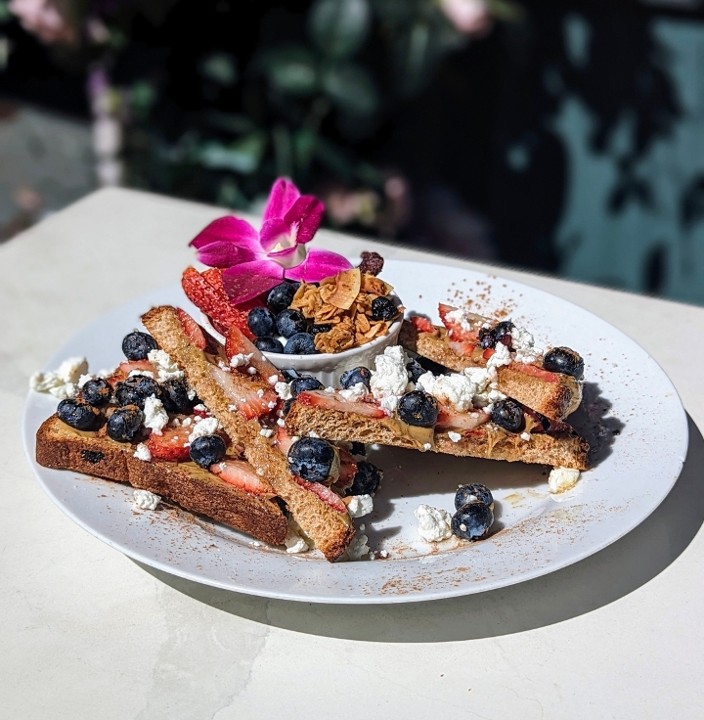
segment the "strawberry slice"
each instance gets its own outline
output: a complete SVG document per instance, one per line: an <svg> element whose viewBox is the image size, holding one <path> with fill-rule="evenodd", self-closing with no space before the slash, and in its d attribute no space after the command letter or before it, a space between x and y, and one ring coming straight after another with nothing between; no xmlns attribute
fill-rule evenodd
<svg viewBox="0 0 704 720"><path fill-rule="evenodd" d="M181 426L169 427L164 428L161 435L151 433L145 442L151 454L153 460L158 460L176 462L181 462L189 460L189 452L188 439L192 428Z"/></svg>
<svg viewBox="0 0 704 720"><path fill-rule="evenodd" d="M513 362L511 368L548 382L559 382L560 378L559 374L546 370L535 365Z"/></svg>
<svg viewBox="0 0 704 720"><path fill-rule="evenodd" d="M477 344L478 340L477 332L472 329L465 326L455 318L449 315L458 309L457 308L440 302L438 306L438 311L442 322L448 331L451 339L458 341ZM481 327L482 324L490 321L488 319L475 313L466 312L465 314L472 326Z"/></svg>
<svg viewBox="0 0 704 720"><path fill-rule="evenodd" d="M211 321L214 327L224 335L230 327L237 326L249 339L254 337L247 324L247 312L232 305L223 288L219 289L206 279L202 273L192 267L187 267L182 274L182 288L187 296Z"/></svg>
<svg viewBox="0 0 704 720"><path fill-rule="evenodd" d="M223 271L222 268L209 268L201 272L201 274L216 290L224 292L224 286L222 276Z"/></svg>
<svg viewBox="0 0 704 720"><path fill-rule="evenodd" d="M422 316L416 315L410 316L410 321L415 328L418 332L429 333L435 333L436 329L432 322L427 318Z"/></svg>
<svg viewBox="0 0 704 720"><path fill-rule="evenodd" d="M283 375L279 371L277 367L271 363L255 345L242 333L238 327L232 325L229 329L226 335L225 351L228 359L240 354L246 355L250 355L249 365L255 368L260 378L267 382L270 385L269 379L276 376L278 381L284 381Z"/></svg>
<svg viewBox="0 0 704 720"><path fill-rule="evenodd" d="M301 486L307 490L317 495L324 502L335 510L346 513L347 509L346 505L336 493L326 486L320 483L312 482L306 480L296 475L292 475L293 479Z"/></svg>
<svg viewBox="0 0 704 720"><path fill-rule="evenodd" d="M244 461L228 459L221 462L211 465L209 470L225 482L253 495L262 495L275 496L273 488L268 481L258 475L250 464Z"/></svg>
<svg viewBox="0 0 704 720"><path fill-rule="evenodd" d="M472 412L459 412L448 406L439 403L439 410L436 428L446 430L454 429L463 431L472 430L489 421L491 416L481 410L477 410Z"/></svg>
<svg viewBox="0 0 704 720"><path fill-rule="evenodd" d="M114 386L119 382L123 381L133 372L147 372L152 373L155 377L157 374L157 370L153 364L147 360L143 360L129 361L125 360L120 363L110 376L106 378L107 382Z"/></svg>
<svg viewBox="0 0 704 720"><path fill-rule="evenodd" d="M310 407L315 407L347 413L355 413L369 417L379 419L387 417L387 413L374 401L361 400L355 401L345 399L336 392L332 393L321 391L302 391L297 397L295 401Z"/></svg>
<svg viewBox="0 0 704 720"><path fill-rule="evenodd" d="M208 346L208 341L202 327L183 309L177 307L176 311L180 322L190 342L201 350L205 350Z"/></svg>
<svg viewBox="0 0 704 720"><path fill-rule="evenodd" d="M230 372L214 365L210 365L214 380L224 390L235 409L247 420L270 413L276 406L278 402L278 397L273 389L236 372Z"/></svg>
<svg viewBox="0 0 704 720"><path fill-rule="evenodd" d="M293 443L293 438L284 427L279 426L276 433L275 444L277 448L287 457L290 448Z"/></svg>
<svg viewBox="0 0 704 720"><path fill-rule="evenodd" d="M223 280L223 268L210 268L201 272L202 276L219 292L226 295ZM265 303L262 297L258 296L249 300L239 303L236 308L247 313L254 307L264 307Z"/></svg>

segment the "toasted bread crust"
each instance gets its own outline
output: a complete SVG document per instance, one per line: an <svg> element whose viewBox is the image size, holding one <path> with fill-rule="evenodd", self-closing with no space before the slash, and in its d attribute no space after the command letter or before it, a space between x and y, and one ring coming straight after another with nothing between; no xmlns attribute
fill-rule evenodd
<svg viewBox="0 0 704 720"><path fill-rule="evenodd" d="M453 455L566 467L585 470L587 466L588 444L572 430L554 434L533 433L527 441L518 434L505 432L488 423L466 433L456 442L451 439L448 431L435 431L430 450ZM328 408L314 407L295 401L286 416L287 430L293 434L307 435L311 430L330 440L354 441L418 449L418 443L410 436L405 436L382 421L357 414Z"/></svg>
<svg viewBox="0 0 704 720"><path fill-rule="evenodd" d="M203 351L192 345L184 332L175 309L170 306L154 307L142 316L142 322L157 342L185 372L189 384L221 423L233 442L243 446L244 456L257 471L269 481L303 531L328 560L334 561L342 556L355 534L356 530L347 512L342 512L328 505L316 495L295 482L282 453L260 434L261 426L257 420L246 420L239 412L229 410L233 400L214 379L212 363ZM233 373L233 381L238 382L237 373ZM241 378L241 382L247 382L247 378Z"/></svg>
<svg viewBox="0 0 704 720"><path fill-rule="evenodd" d="M134 457L134 446L129 443L119 443L100 433L79 431L70 427L53 415L41 424L36 436L36 460L43 467L74 471L126 484L153 492L191 512L205 516L249 534L262 541L274 545L282 545L286 536L288 521L282 509L273 497L251 495L221 480L216 476L192 462L143 461Z"/></svg>
<svg viewBox="0 0 704 720"><path fill-rule="evenodd" d="M578 408L582 398L582 385L573 377L560 373L549 373L550 378L528 374L519 368L508 365L497 368L497 385L501 392L530 408L553 420L562 420ZM404 321L399 337L399 342L406 348L414 352L456 372L462 372L465 368L478 366L476 362L469 357L458 354L448 343L445 328L435 326L435 332L420 332L410 321Z"/></svg>

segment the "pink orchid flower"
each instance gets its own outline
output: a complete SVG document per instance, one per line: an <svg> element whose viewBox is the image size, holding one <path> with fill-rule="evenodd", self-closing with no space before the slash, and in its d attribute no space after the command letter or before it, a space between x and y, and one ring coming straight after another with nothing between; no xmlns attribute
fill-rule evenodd
<svg viewBox="0 0 704 720"><path fill-rule="evenodd" d="M306 247L321 224L324 209L323 203L312 195L302 195L290 180L279 178L273 185L264 211L261 230L257 231L249 222L233 216L225 216L210 223L189 243L198 250L199 261L212 267L226 268L223 273L223 283L230 299L234 304L242 303L268 291L286 279L315 282L353 266L339 254L325 250Z"/></svg>

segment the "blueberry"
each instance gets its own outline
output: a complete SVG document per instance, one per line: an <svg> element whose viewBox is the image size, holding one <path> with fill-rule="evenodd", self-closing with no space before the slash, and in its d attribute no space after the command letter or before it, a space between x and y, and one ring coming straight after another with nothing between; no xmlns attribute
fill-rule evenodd
<svg viewBox="0 0 704 720"><path fill-rule="evenodd" d="M515 326L511 321L505 320L496 324L493 330L493 334L496 342L503 342L506 344L511 345L511 333Z"/></svg>
<svg viewBox="0 0 704 720"><path fill-rule="evenodd" d="M406 369L409 375L409 379L415 384L419 377L426 372L430 372L434 375L444 375L451 372L447 367L443 366L436 362L424 357L419 356L413 359L406 365Z"/></svg>
<svg viewBox="0 0 704 720"><path fill-rule="evenodd" d="M260 351L265 352L278 353L280 354L284 352L283 344L277 339L273 337L259 337L254 340L254 344Z"/></svg>
<svg viewBox="0 0 704 720"><path fill-rule="evenodd" d="M510 399L506 399L494 402L491 414L491 419L495 424L504 429L511 432L520 432L525 426L524 412L522 407L516 402Z"/></svg>
<svg viewBox="0 0 704 720"><path fill-rule="evenodd" d="M308 326L308 322L300 311L293 309L287 308L276 316L276 328L279 334L285 338L289 338L295 334L306 331Z"/></svg>
<svg viewBox="0 0 704 720"><path fill-rule="evenodd" d="M347 493L351 495L360 495L365 494L374 495L378 488L383 475L381 470L371 463L364 461L357 462L357 470L351 486Z"/></svg>
<svg viewBox="0 0 704 720"><path fill-rule="evenodd" d="M480 348L486 349L495 348L497 340L493 330L489 328L480 328L478 335Z"/></svg>
<svg viewBox="0 0 704 720"><path fill-rule="evenodd" d="M291 398L284 401L281 407L280 413L281 417L285 418L290 411L291 407L292 407L294 402L294 398Z"/></svg>
<svg viewBox="0 0 704 720"><path fill-rule="evenodd" d="M310 332L315 335L323 333L328 332L332 329L332 325L328 324L322 324L318 325L314 325L310 328Z"/></svg>
<svg viewBox="0 0 704 720"><path fill-rule="evenodd" d="M476 483L459 485L455 497L455 508L459 509L463 506L471 502L480 502L488 506L492 505L494 501L492 493L484 484Z"/></svg>
<svg viewBox="0 0 704 720"><path fill-rule="evenodd" d="M212 465L221 461L225 455L226 449L225 441L218 435L206 435L195 438L191 443L189 453L191 460L203 468L208 468Z"/></svg>
<svg viewBox="0 0 704 720"><path fill-rule="evenodd" d="M170 413L190 414L196 401L185 379L181 378L171 378L161 383L161 397L165 410Z"/></svg>
<svg viewBox="0 0 704 720"><path fill-rule="evenodd" d="M254 307L249 312L247 318L247 324L249 328L256 337L261 337L272 336L276 330L276 323L275 316L270 309L263 307Z"/></svg>
<svg viewBox="0 0 704 720"><path fill-rule="evenodd" d="M361 366L344 371L340 377L340 384L343 389L349 389L360 383L364 385L369 390L370 388L371 372L368 368Z"/></svg>
<svg viewBox="0 0 704 720"><path fill-rule="evenodd" d="M142 360L146 359L149 352L157 348L157 344L153 337L146 333L138 331L133 331L124 337L122 344L122 350L126 358L131 361Z"/></svg>
<svg viewBox="0 0 704 720"><path fill-rule="evenodd" d="M316 378L312 376L299 376L291 381L290 386L291 392L294 398L297 397L300 392L310 390L319 390L324 388L323 384Z"/></svg>
<svg viewBox="0 0 704 720"><path fill-rule="evenodd" d="M272 289L267 296L266 304L269 310L275 315L279 314L283 310L289 307L298 288L299 284L290 282L284 282Z"/></svg>
<svg viewBox="0 0 704 720"><path fill-rule="evenodd" d="M118 383L115 393L115 397L119 405L126 405L133 404L143 409L145 401L149 396L154 395L159 399L161 395L160 387L154 379L144 375L135 375L127 378L123 381Z"/></svg>
<svg viewBox="0 0 704 720"><path fill-rule="evenodd" d="M420 390L414 390L405 394L400 398L397 411L400 419L410 425L422 427L433 427L437 421L438 413L438 405L436 399L432 396Z"/></svg>
<svg viewBox="0 0 704 720"><path fill-rule="evenodd" d="M477 501L466 504L458 509L452 517L451 522L452 533L456 536L465 539L474 541L484 539L488 534L491 526L494 520L493 512L489 506L481 502Z"/></svg>
<svg viewBox="0 0 704 720"><path fill-rule="evenodd" d="M129 442L135 439L140 432L144 421L144 415L140 408L136 405L126 405L122 407L116 408L109 418L107 424L107 432L108 436L117 441L124 442Z"/></svg>
<svg viewBox="0 0 704 720"><path fill-rule="evenodd" d="M57 405L57 414L60 420L72 427L79 430L94 430L98 428L102 419L100 412L90 404L73 399L64 399Z"/></svg>
<svg viewBox="0 0 704 720"><path fill-rule="evenodd" d="M374 299L371 305L371 317L375 320L385 320L389 321L394 319L398 314L398 309L392 300L386 296L382 296Z"/></svg>
<svg viewBox="0 0 704 720"><path fill-rule="evenodd" d="M426 371L420 363L416 359L412 359L406 366L406 370L409 376L409 380L414 383L416 383L419 377L425 373Z"/></svg>
<svg viewBox="0 0 704 720"><path fill-rule="evenodd" d="M110 402L113 392L112 386L103 378L94 378L87 381L81 388L81 395L83 400L94 407L104 407Z"/></svg>
<svg viewBox="0 0 704 720"><path fill-rule="evenodd" d="M324 482L330 474L335 458L335 451L331 444L325 440L317 438L306 437L295 441L291 446L288 453L288 462L292 473L306 480L313 482Z"/></svg>
<svg viewBox="0 0 704 720"><path fill-rule="evenodd" d="M584 366L584 362L581 356L569 347L555 347L546 354L543 361L543 366L547 371L564 373L579 379L583 378Z"/></svg>
<svg viewBox="0 0 704 720"><path fill-rule="evenodd" d="M309 333L300 332L291 336L284 347L284 354L314 354L318 352L315 346L314 336Z"/></svg>

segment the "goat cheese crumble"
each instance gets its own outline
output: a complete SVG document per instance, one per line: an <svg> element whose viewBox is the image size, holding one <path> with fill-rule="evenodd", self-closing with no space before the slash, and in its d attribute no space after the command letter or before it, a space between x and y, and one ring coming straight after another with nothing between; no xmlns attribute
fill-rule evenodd
<svg viewBox="0 0 704 720"><path fill-rule="evenodd" d="M449 538L452 534L451 525L451 515L447 511L423 504L418 507L414 513L418 521L418 531L422 539L428 542L439 542Z"/></svg>
<svg viewBox="0 0 704 720"><path fill-rule="evenodd" d="M140 489L136 489L133 493L134 500L133 507L140 510L155 510L158 506L162 499L162 497L147 490Z"/></svg>

